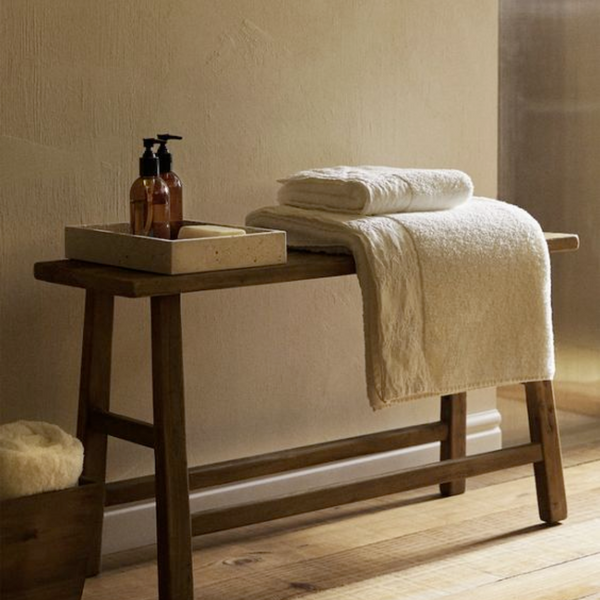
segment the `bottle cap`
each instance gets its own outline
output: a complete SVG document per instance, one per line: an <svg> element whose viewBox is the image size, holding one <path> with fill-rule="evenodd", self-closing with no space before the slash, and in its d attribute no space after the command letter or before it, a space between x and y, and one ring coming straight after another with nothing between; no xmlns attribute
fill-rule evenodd
<svg viewBox="0 0 600 600"><path fill-rule="evenodd" d="M159 159L153 151L152 149L155 143L159 143L159 140L152 138L144 138L143 142L145 150L139 160L139 173L141 177L153 177L159 175Z"/></svg>
<svg viewBox="0 0 600 600"><path fill-rule="evenodd" d="M159 159L159 165L160 173L166 173L171 171L172 163L172 156L167 147L167 142L170 140L179 140L183 139L182 136L173 135L166 133L166 134L157 134L158 142L160 145L156 153Z"/></svg>

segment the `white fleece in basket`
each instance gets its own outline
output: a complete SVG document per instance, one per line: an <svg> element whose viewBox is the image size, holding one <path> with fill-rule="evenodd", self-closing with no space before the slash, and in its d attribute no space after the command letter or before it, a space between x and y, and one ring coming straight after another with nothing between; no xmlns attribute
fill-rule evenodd
<svg viewBox="0 0 600 600"><path fill-rule="evenodd" d="M473 185L469 176L462 171L446 169L413 169L378 166L339 166L302 171L279 181L282 185L278 193L278 203L304 208L369 215L403 212L434 211L450 209L467 201L472 196Z"/></svg>
<svg viewBox="0 0 600 600"><path fill-rule="evenodd" d="M60 427L48 423L28 421L18 421L0 426L0 500L67 488L77 485L83 466L83 446L79 440L63 431Z"/></svg>
<svg viewBox="0 0 600 600"><path fill-rule="evenodd" d="M554 372L553 337L551 319L549 254L542 230L537 222L522 209L496 200L476 198L452 210L363 217L283 206L262 208L247 216L247 225L287 230L289 245L327 252L348 248L353 253L363 297L368 397L373 408L378 409L397 401L456 392L509 383L551 379Z"/></svg>

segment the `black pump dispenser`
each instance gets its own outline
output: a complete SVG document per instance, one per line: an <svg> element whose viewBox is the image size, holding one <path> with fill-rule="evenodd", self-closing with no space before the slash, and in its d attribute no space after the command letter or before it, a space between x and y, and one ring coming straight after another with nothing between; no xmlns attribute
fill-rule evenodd
<svg viewBox="0 0 600 600"><path fill-rule="evenodd" d="M179 140L183 139L182 136L173 135L166 133L166 134L157 134L158 141L156 142L160 144L156 154L159 159L159 169L161 174L170 172L172 165L172 156L167 147L167 142L170 140Z"/></svg>
<svg viewBox="0 0 600 600"><path fill-rule="evenodd" d="M161 142L159 140L152 138L144 138L143 142L145 150L139 161L139 171L140 177L154 177L159 175L159 159L152 149L154 145Z"/></svg>

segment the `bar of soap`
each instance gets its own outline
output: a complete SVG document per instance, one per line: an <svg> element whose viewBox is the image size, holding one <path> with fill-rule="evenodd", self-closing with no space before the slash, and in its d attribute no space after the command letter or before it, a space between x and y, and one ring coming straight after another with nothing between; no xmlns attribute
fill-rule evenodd
<svg viewBox="0 0 600 600"><path fill-rule="evenodd" d="M198 238L215 237L238 236L245 235L246 231L240 228L212 225L190 225L181 227L178 235L178 239L187 239Z"/></svg>

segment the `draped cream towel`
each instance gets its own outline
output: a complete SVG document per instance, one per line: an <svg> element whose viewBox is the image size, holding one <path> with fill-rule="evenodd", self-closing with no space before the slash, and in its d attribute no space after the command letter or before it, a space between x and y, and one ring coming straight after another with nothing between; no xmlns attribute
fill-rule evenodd
<svg viewBox="0 0 600 600"><path fill-rule="evenodd" d="M464 203L472 196L473 185L469 176L462 171L446 169L413 169L371 166L339 166L302 171L279 181L282 185L278 193L279 204L341 212L349 212L366 215L384 214L401 212L432 211L449 209Z"/></svg>
<svg viewBox="0 0 600 600"><path fill-rule="evenodd" d="M496 200L475 198L454 209L436 212L407 213L368 217L283 206L262 208L247 215L247 225L287 230L289 245L325 252L351 251L354 256L363 298L367 381L367 391L372 407L378 409L398 401L517 382L551 379L554 372L554 359L550 296L550 270L548 249L540 225L522 209Z"/></svg>

